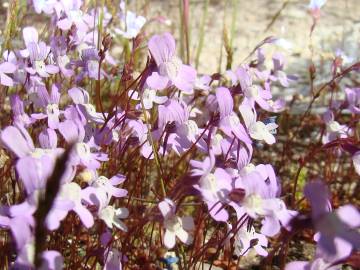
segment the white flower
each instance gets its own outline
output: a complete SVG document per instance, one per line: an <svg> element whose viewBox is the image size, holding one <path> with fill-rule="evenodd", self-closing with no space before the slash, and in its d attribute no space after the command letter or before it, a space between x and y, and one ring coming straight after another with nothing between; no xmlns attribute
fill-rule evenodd
<svg viewBox="0 0 360 270"><path fill-rule="evenodd" d="M275 143L275 137L269 132L277 128L277 124L273 123L266 124L266 125L262 122L260 121L256 121L256 112L249 106L245 104L241 104L239 108L241 114L244 120L246 126L251 137L252 138L256 140L264 140L267 144L271 144Z"/></svg>
<svg viewBox="0 0 360 270"><path fill-rule="evenodd" d="M158 206L164 218L164 226L166 230L164 238L164 245L169 249L174 247L176 242L176 236L185 244L190 245L193 241L193 236L189 234L188 230L194 230L194 223L192 217L187 216L183 217L179 217L175 215L175 206L174 202L169 199L165 199L164 201L160 202Z"/></svg>
<svg viewBox="0 0 360 270"><path fill-rule="evenodd" d="M156 94L156 90L145 88L142 94L142 101L144 105L144 108L147 110L151 109L153 107L153 103L162 104L166 102L168 98L165 96L157 96ZM133 90L130 90L128 94L133 100L140 100L140 98L139 93Z"/></svg>
<svg viewBox="0 0 360 270"><path fill-rule="evenodd" d="M117 209L112 206L108 206L102 209L101 209L98 215L100 219L102 219L109 228L113 228L113 224L114 225L118 228L126 232L127 230L127 226L119 219L123 219L128 217L129 213L128 209L124 208L119 208Z"/></svg>

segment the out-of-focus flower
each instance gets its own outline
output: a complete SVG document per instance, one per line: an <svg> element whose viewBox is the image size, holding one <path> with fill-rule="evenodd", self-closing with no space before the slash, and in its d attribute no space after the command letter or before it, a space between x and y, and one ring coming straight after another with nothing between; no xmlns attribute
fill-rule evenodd
<svg viewBox="0 0 360 270"><path fill-rule="evenodd" d="M331 261L333 257L340 257L345 258L349 256L353 247L356 249L360 247L360 234L355 229L360 226L360 213L353 205L345 205L340 207L334 211L331 211L331 207L329 199L329 192L326 186L320 181L314 181L307 184L304 189L304 196L310 201L312 208L312 218L315 228L318 232L315 236L315 240L317 241L318 247L323 257L330 261ZM342 245L341 249L337 248L337 245Z"/></svg>
<svg viewBox="0 0 360 270"><path fill-rule="evenodd" d="M356 152L352 157L353 163L355 170L357 173L358 174L360 175L360 151Z"/></svg>
<svg viewBox="0 0 360 270"><path fill-rule="evenodd" d="M137 16L134 12L128 11L126 11L126 15L122 13L121 20L121 27L119 28L115 28L115 32L120 35L127 39L131 39L136 37L140 32L142 28L146 22L146 18L142 16Z"/></svg>
<svg viewBox="0 0 360 270"><path fill-rule="evenodd" d="M106 249L104 256L105 259L106 257L104 268L104 270L122 270L122 261L124 261L125 257L125 256L121 254L118 250L113 248L114 249Z"/></svg>
<svg viewBox="0 0 360 270"><path fill-rule="evenodd" d="M142 94L142 99L144 106L145 109L148 110L152 108L154 103L157 104L162 104L164 103L169 99L165 96L157 96L156 91L156 90L145 88L142 93L139 94L137 91L129 91L128 95L134 100L140 100ZM140 107L141 109L142 104L140 103L138 107Z"/></svg>
<svg viewBox="0 0 360 270"><path fill-rule="evenodd" d="M5 86L12 87L14 84L13 79L6 74L9 74L14 73L16 69L16 67L13 63L9 62L4 62L0 64L0 84L4 85Z"/></svg>
<svg viewBox="0 0 360 270"><path fill-rule="evenodd" d="M356 114L360 114L360 88L345 88L346 98L347 98L348 108L351 112Z"/></svg>

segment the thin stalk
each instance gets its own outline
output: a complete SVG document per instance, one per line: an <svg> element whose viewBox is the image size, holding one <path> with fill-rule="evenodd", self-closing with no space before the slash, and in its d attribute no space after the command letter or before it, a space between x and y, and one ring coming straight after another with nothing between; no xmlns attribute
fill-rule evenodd
<svg viewBox="0 0 360 270"><path fill-rule="evenodd" d="M208 14L208 8L209 0L205 0L204 4L204 8L201 22L200 29L199 38L199 42L196 53L195 63L196 69L198 69L200 56L201 52L203 48L204 39L205 31L205 26Z"/></svg>
<svg viewBox="0 0 360 270"><path fill-rule="evenodd" d="M166 193L164 181L160 163L158 155L157 148L153 139L151 132L151 126L149 120L147 116L147 112L145 109L143 101L143 97L142 92L140 96L141 105L148 131L148 139L152 147L152 149L154 156L155 162L158 170L159 176L160 185L163 198L167 197L166 196Z"/></svg>
<svg viewBox="0 0 360 270"><path fill-rule="evenodd" d="M184 33L185 38L186 56L186 64L189 64L190 62L190 47L189 42L190 44L189 37L189 18L190 8L190 4L189 0L183 0L183 15Z"/></svg>

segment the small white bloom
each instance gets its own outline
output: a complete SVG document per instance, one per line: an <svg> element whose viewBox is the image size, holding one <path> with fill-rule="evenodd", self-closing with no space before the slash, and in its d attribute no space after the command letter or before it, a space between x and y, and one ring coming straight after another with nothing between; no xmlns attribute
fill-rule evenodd
<svg viewBox="0 0 360 270"><path fill-rule="evenodd" d="M102 219L109 228L113 228L113 224L114 225L118 228L126 232L127 230L127 226L119 219L123 219L128 217L129 213L128 209L124 208L119 208L117 209L112 206L108 206L100 210L99 215L98 215L100 219Z"/></svg>

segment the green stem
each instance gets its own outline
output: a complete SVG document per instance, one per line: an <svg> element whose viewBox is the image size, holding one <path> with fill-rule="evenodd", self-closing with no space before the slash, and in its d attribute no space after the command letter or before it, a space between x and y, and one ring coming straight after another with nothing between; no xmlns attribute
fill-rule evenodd
<svg viewBox="0 0 360 270"><path fill-rule="evenodd" d="M209 0L205 0L204 5L204 9L201 23L200 28L199 39L199 43L197 48L196 55L195 63L196 69L198 69L199 61L201 52L203 48L205 30L205 26L208 13L208 8Z"/></svg>
<svg viewBox="0 0 360 270"><path fill-rule="evenodd" d="M143 101L143 97L142 92L140 96L141 105L144 116L148 131L148 139L152 147L153 152L156 165L158 170L160 182L160 186L162 193L163 198L167 197L166 196L166 193L164 181L162 172L161 171L161 167L160 163L156 146L151 133L151 126L149 120L147 116L147 112L145 109Z"/></svg>

